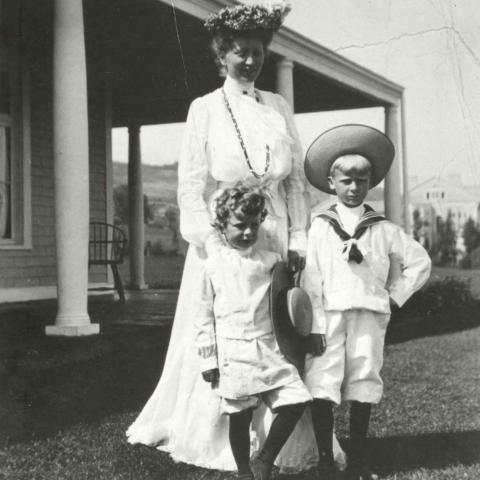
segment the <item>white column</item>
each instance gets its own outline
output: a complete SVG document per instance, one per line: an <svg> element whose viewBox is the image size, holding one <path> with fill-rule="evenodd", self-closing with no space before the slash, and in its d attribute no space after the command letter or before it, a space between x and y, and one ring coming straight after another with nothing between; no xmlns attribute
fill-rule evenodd
<svg viewBox="0 0 480 480"><path fill-rule="evenodd" d="M143 289L147 288L144 279L144 211L142 169L140 141L140 127L136 125L129 127L128 187L129 203L129 244L130 266L130 283L129 288L134 289Z"/></svg>
<svg viewBox="0 0 480 480"><path fill-rule="evenodd" d="M294 92L293 71L294 65L292 60L283 57L277 61L276 68L276 91L286 99L292 108L293 111L294 107Z"/></svg>
<svg viewBox="0 0 480 480"><path fill-rule="evenodd" d="M290 105L293 112L295 103L294 98L294 77L293 79L294 62L286 57L281 57L276 64L276 92L284 97ZM304 199L306 207L306 211L310 211L311 201L310 195L307 188L304 193ZM308 220L307 229L309 225L309 218Z"/></svg>
<svg viewBox="0 0 480 480"><path fill-rule="evenodd" d="M402 166L403 188L403 207L404 219L403 219L405 231L410 234L411 230L411 221L410 206L409 189L408 166L406 131L405 97L402 96L400 109L401 121L401 134L402 156Z"/></svg>
<svg viewBox="0 0 480 480"><path fill-rule="evenodd" d="M99 333L99 324L91 324L87 310L89 214L89 155L86 65L82 0L54 0L53 84L53 138L55 177L55 204L58 310L55 325L46 327L46 335L78 336Z"/></svg>
<svg viewBox="0 0 480 480"><path fill-rule="evenodd" d="M392 165L385 179L384 188L384 192L385 214L387 219L399 225L403 225L403 213L401 193L401 180L400 167L402 163L402 156L400 138L400 125L399 110L397 105L389 105L385 110L385 133L391 140L395 147L395 157Z"/></svg>

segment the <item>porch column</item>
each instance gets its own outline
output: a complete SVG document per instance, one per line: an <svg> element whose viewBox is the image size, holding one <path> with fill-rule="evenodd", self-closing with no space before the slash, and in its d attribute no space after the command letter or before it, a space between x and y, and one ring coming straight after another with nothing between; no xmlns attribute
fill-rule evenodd
<svg viewBox="0 0 480 480"><path fill-rule="evenodd" d="M91 324L87 310L88 268L89 210L89 157L86 66L82 0L54 0L53 82L53 149L55 176L55 207L58 310L54 326L46 326L46 335L77 336L99 333L99 324Z"/></svg>
<svg viewBox="0 0 480 480"><path fill-rule="evenodd" d="M400 167L402 163L402 157L400 133L400 122L398 105L390 105L385 108L385 132L395 146L395 157L392 165L385 179L384 190L384 194L385 212L386 218L395 223L403 226L403 219L401 191L401 180Z"/></svg>
<svg viewBox="0 0 480 480"><path fill-rule="evenodd" d="M277 61L276 68L276 92L283 96L285 98L292 108L293 111L294 107L294 94L293 71L294 66L293 61L287 58L283 57Z"/></svg>
<svg viewBox="0 0 480 480"><path fill-rule="evenodd" d="M402 151L402 166L403 188L403 207L404 219L403 217L405 231L408 233L411 233L411 221L410 208L409 185L408 165L407 148L406 130L405 107L405 99L402 95L400 110L401 120L401 129Z"/></svg>
<svg viewBox="0 0 480 480"><path fill-rule="evenodd" d="M140 126L133 125L128 127L129 137L128 180L129 210L129 244L130 266L130 283L129 288L138 290L147 288L144 279L144 211L141 152L140 143Z"/></svg>

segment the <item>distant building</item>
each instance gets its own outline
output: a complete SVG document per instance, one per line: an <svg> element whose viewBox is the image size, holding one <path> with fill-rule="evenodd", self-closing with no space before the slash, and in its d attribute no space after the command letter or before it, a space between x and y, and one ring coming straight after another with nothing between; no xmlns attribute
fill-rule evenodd
<svg viewBox="0 0 480 480"><path fill-rule="evenodd" d="M435 244L436 236L437 216L445 220L451 211L454 226L457 236L457 248L461 251L465 250L462 234L463 228L468 218L472 218L476 223L480 222L480 187L463 187L459 176L450 176L448 180L437 177L433 177L417 185L410 190L409 194L412 219L415 211L417 211L420 219L425 223L420 232L424 244L428 249Z"/></svg>

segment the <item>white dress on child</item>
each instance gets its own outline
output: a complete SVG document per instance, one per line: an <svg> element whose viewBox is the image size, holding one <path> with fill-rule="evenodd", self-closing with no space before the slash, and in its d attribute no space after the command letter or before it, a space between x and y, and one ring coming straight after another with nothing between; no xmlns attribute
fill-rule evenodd
<svg viewBox="0 0 480 480"><path fill-rule="evenodd" d="M228 416L220 414L220 398L203 379L200 373L200 364L195 346L194 318L198 309L205 257L214 237L205 190L209 174L215 180L217 188L226 188L240 183L260 187L267 198L268 215L259 232L258 248L278 252L285 260L288 249L301 251L306 249L306 210L304 198L305 184L302 153L290 108L282 97L270 92L254 90L250 85L246 95L238 83L227 76L224 89L244 141L253 170L259 174L259 179L249 168L224 101L222 90L218 89L194 101L189 110L179 162L179 176L178 197L180 209L180 228L183 236L190 244L187 254L169 346L161 378L155 390L140 414L127 432L129 442L152 445L170 453L173 459L212 469L235 470L236 466L230 448L228 438ZM299 471L314 465L317 459L315 440L307 412L302 418L281 453L278 463L284 470ZM271 414L264 408L258 408L255 413L252 425L252 445L255 450L262 444L271 422ZM338 463L344 463L343 453L334 438Z"/></svg>

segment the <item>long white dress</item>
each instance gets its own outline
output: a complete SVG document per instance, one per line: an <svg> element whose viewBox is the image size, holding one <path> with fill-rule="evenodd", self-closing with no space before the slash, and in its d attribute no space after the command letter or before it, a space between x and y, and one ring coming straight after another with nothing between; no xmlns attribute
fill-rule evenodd
<svg viewBox="0 0 480 480"><path fill-rule="evenodd" d="M235 470L236 466L230 448L228 438L228 416L220 414L220 398L202 378L195 346L194 320L197 309L206 254L213 232L209 212L209 200L204 198L208 175L212 176L218 188L225 188L240 183L261 187L268 200L268 215L259 232L258 248L279 252L285 259L288 249L304 251L306 247L305 227L307 215L304 198L305 184L302 153L290 108L281 95L255 90L257 97L242 94L241 87L228 76L224 88L244 141L253 169L260 174L264 173L267 160L267 144L270 151L269 167L261 178L255 178L247 164L220 88L195 100L190 106L179 162L179 176L178 197L181 215L180 220L181 233L189 243L170 342L161 378L155 390L140 414L127 431L128 442L157 446L161 450L169 452L175 460L220 470ZM301 471L316 463L317 455L314 437L307 413L301 420L280 455L278 463L284 471ZM259 449L271 422L271 414L261 407L255 413L252 429L252 449ZM337 462L344 463L343 454L335 439Z"/></svg>

